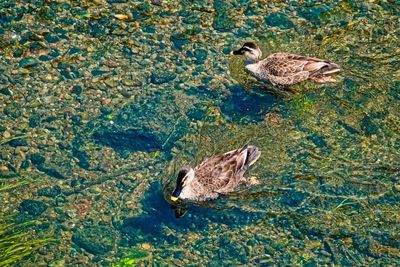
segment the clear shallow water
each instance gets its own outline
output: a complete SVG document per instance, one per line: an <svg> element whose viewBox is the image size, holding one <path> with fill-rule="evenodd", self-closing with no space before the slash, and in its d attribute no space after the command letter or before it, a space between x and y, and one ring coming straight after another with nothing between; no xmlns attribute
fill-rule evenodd
<svg viewBox="0 0 400 267"><path fill-rule="evenodd" d="M131 265L138 263L160 265L308 265L334 264L338 265L397 264L399 260L399 157L400 135L399 92L398 3L378 1L366 3L309 1L298 3L231 1L163 3L162 7L145 2L101 1L79 5L66 1L57 4L38 1L30 3L6 1L1 4L1 92L1 185L18 187L1 191L4 202L0 209L3 214L13 214L16 222L35 221L35 226L25 227L38 236L53 236L57 241L42 248L19 265L28 266L48 265L57 266L80 264L84 266ZM172 191L176 171L183 165L194 165L206 157L241 146L248 143L258 145L263 155L248 175L257 177L261 184L251 189L241 188L236 194L205 204L172 209L163 196ZM338 83L325 85L303 83L292 87L292 93L281 93L270 86L257 83L243 72L243 59L229 57L229 51L240 46L245 40L255 40L266 54L283 51L330 59L343 67ZM179 219L175 219L175 212L186 213Z"/></svg>

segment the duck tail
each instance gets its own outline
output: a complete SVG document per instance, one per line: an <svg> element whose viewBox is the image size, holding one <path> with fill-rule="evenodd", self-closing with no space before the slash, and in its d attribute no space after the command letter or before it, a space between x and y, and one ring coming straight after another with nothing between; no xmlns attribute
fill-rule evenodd
<svg viewBox="0 0 400 267"><path fill-rule="evenodd" d="M340 67L336 64L332 62L328 61L311 61L305 65L304 68L305 71L309 71L310 75L312 76L316 76L325 75L333 73L340 71Z"/></svg>
<svg viewBox="0 0 400 267"><path fill-rule="evenodd" d="M247 146L246 151L247 149L247 154L246 161L244 165L249 167L250 166L255 163L258 159L260 157L261 153L256 146L249 145L251 146Z"/></svg>
<svg viewBox="0 0 400 267"><path fill-rule="evenodd" d="M320 74L323 74L324 75L333 73L338 72L341 70L339 66L337 64L330 62L328 62L330 63L326 65L320 69Z"/></svg>

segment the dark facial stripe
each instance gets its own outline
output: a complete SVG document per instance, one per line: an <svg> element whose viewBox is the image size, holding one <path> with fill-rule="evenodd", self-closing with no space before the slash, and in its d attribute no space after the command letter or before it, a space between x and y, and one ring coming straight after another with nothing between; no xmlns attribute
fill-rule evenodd
<svg viewBox="0 0 400 267"><path fill-rule="evenodd" d="M183 179L187 174L189 172L188 169L184 168L183 169L182 168L178 174L177 181L178 186L179 185L182 185L184 181L184 179Z"/></svg>
<svg viewBox="0 0 400 267"><path fill-rule="evenodd" d="M179 197L180 193L181 193L182 189L181 185L177 185L177 186L172 194L173 197Z"/></svg>
<svg viewBox="0 0 400 267"><path fill-rule="evenodd" d="M233 54L236 55L242 55L246 52L250 52L253 51L249 48L247 47L243 47L238 50L233 51Z"/></svg>

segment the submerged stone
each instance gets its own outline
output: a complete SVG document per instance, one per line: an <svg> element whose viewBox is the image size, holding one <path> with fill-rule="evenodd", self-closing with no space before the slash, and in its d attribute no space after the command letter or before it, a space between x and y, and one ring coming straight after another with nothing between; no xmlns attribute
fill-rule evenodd
<svg viewBox="0 0 400 267"><path fill-rule="evenodd" d="M293 27L294 25L285 14L279 13L272 13L265 18L265 22L268 23L266 24L272 27L278 27L282 29L288 29Z"/></svg>
<svg viewBox="0 0 400 267"><path fill-rule="evenodd" d="M41 120L41 116L39 115L32 115L29 119L29 127L34 128L40 125Z"/></svg>
<svg viewBox="0 0 400 267"><path fill-rule="evenodd" d="M38 64L36 60L31 58L27 59L23 59L19 62L19 66L23 68L26 68L36 66Z"/></svg>
<svg viewBox="0 0 400 267"><path fill-rule="evenodd" d="M82 168L87 169L90 167L89 157L87 153L83 151L81 151L77 149L73 149L72 154L73 152L73 156L77 158L79 160L77 164Z"/></svg>
<svg viewBox="0 0 400 267"><path fill-rule="evenodd" d="M21 116L21 110L17 105L13 104L8 104L4 109L4 114L9 116L13 118L17 118Z"/></svg>
<svg viewBox="0 0 400 267"><path fill-rule="evenodd" d="M75 86L73 86L72 93L75 94L80 95L83 91L82 87L77 85Z"/></svg>
<svg viewBox="0 0 400 267"><path fill-rule="evenodd" d="M37 165L37 169L42 172L46 173L48 175L58 179L66 179L66 177L56 170L55 169L46 167L42 165L38 166Z"/></svg>
<svg viewBox="0 0 400 267"><path fill-rule="evenodd" d="M45 157L39 154L31 154L30 157L31 162L35 165L40 165L44 163L45 161Z"/></svg>
<svg viewBox="0 0 400 267"><path fill-rule="evenodd" d="M103 225L98 226L94 226L86 228L79 230L73 234L72 238L73 242L90 253L95 255L100 254L104 254L112 250L114 246L117 234L115 230L110 227Z"/></svg>
<svg viewBox="0 0 400 267"><path fill-rule="evenodd" d="M161 72L156 72L151 75L151 82L154 84L162 84L173 80L177 77L176 73L163 71L159 71Z"/></svg>
<svg viewBox="0 0 400 267"><path fill-rule="evenodd" d="M170 40L172 43L174 48L178 50L182 50L184 45L188 44L189 42L188 38L183 34L174 34L176 35L171 35Z"/></svg>
<svg viewBox="0 0 400 267"><path fill-rule="evenodd" d="M97 69L93 70L91 73L94 77L104 75L102 74L108 73L108 71L104 71Z"/></svg>
<svg viewBox="0 0 400 267"><path fill-rule="evenodd" d="M327 142L326 142L324 137L318 134L314 134L312 135L307 137L308 140L312 142L318 147L325 147L327 146Z"/></svg>
<svg viewBox="0 0 400 267"><path fill-rule="evenodd" d="M38 195L41 196L52 197L56 197L56 196L61 194L61 187L57 185L53 186L52 186L41 188L43 189L38 190Z"/></svg>
<svg viewBox="0 0 400 267"><path fill-rule="evenodd" d="M26 140L22 138L17 138L19 139L14 139L7 143L11 146L14 147L23 146L27 146L28 144Z"/></svg>
<svg viewBox="0 0 400 267"><path fill-rule="evenodd" d="M46 35L45 38L45 39L47 42L52 44L53 43L57 43L60 39L58 36L49 34L50 35Z"/></svg>
<svg viewBox="0 0 400 267"><path fill-rule="evenodd" d="M302 9L298 14L302 17L310 20L314 20L319 18L320 16L328 11L327 9L321 6L312 6L314 7L310 7Z"/></svg>
<svg viewBox="0 0 400 267"><path fill-rule="evenodd" d="M361 129L363 130L366 136L370 136L374 134L378 134L379 132L379 128L370 116L366 115L365 116L360 122Z"/></svg>
<svg viewBox="0 0 400 267"><path fill-rule="evenodd" d="M204 62L207 58L208 53L207 50L203 49L195 49L194 53L193 54L193 55L196 59L195 63L198 64L203 64Z"/></svg>
<svg viewBox="0 0 400 267"><path fill-rule="evenodd" d="M119 151L119 148L133 150L139 150L146 151L157 150L161 149L161 144L158 139L156 135L149 133L145 131L133 129L128 129L124 131L120 131L116 130L112 131L108 131L107 129L101 129L92 136L96 141L102 143L115 148Z"/></svg>
<svg viewBox="0 0 400 267"><path fill-rule="evenodd" d="M26 212L31 215L34 216L38 216L45 212L48 207L44 202L37 200L25 200L23 201L22 201L19 207L19 210L22 212Z"/></svg>
<svg viewBox="0 0 400 267"><path fill-rule="evenodd" d="M4 88L0 89L0 94L6 95L7 96L11 96L12 94L11 90L10 90L7 88Z"/></svg>
<svg viewBox="0 0 400 267"><path fill-rule="evenodd" d="M13 56L15 57L19 57L23 55L23 50L18 48L14 51Z"/></svg>

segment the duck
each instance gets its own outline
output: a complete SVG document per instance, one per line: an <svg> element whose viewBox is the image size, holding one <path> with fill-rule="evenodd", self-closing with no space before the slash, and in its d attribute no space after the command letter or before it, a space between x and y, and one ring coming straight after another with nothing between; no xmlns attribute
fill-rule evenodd
<svg viewBox="0 0 400 267"><path fill-rule="evenodd" d="M286 53L275 53L270 55L264 59L262 59L262 53L259 47L253 42L247 42L239 49L231 52L231 55L243 55L246 57L245 66L245 71L249 73L257 79L264 82L268 81L275 85L282 85L284 86L291 85L302 82L306 80L312 80L319 83L336 82L336 80L327 75L338 72L341 70L338 65L330 61L312 57Z"/></svg>
<svg viewBox="0 0 400 267"><path fill-rule="evenodd" d="M246 145L246 146L221 154L212 157L205 160L194 168L188 167L183 167L177 175L176 186L170 198L173 203L179 200L198 201L205 201L215 199L221 195L225 195L234 191L241 183L249 186L253 184L251 180L243 177L245 171L259 159L261 153L257 147L252 145Z"/></svg>

